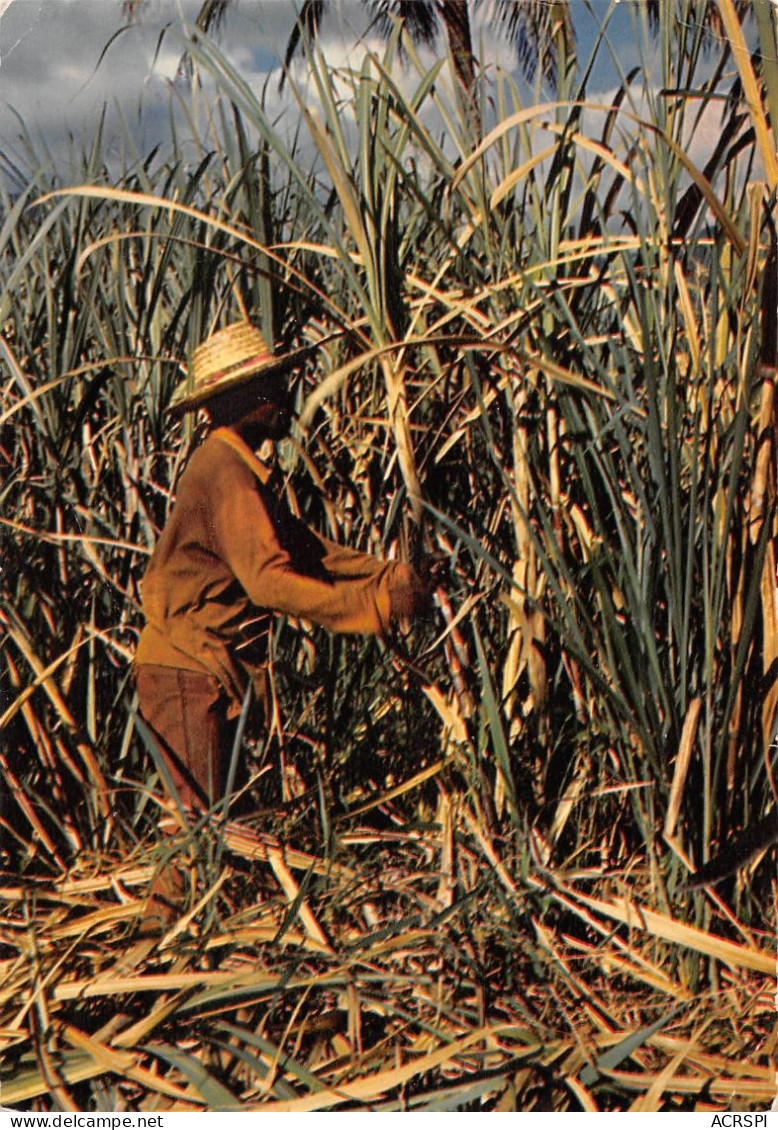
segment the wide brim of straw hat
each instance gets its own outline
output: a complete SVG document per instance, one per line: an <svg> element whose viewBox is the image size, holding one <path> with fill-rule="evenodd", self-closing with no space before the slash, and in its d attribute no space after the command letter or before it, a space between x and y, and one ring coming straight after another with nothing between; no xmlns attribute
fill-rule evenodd
<svg viewBox="0 0 778 1130"><path fill-rule="evenodd" d="M316 347L309 345L281 355L270 351L260 331L249 322L239 322L228 326L212 335L193 352L188 376L175 390L169 404L169 411L177 415L193 410L227 391L289 371L303 362Z"/></svg>

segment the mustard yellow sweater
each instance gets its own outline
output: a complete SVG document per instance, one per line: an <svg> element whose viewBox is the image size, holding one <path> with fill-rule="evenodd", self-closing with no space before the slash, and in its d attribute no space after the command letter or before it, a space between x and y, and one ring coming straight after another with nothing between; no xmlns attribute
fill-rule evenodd
<svg viewBox="0 0 778 1130"><path fill-rule="evenodd" d="M181 479L172 512L150 560L141 589L146 624L137 648L136 663L159 665L209 673L217 677L230 698L230 714L239 712L247 674L255 674L265 657L272 612L288 613L342 633L382 633L390 623L393 596L402 598L421 584L410 568L338 546L307 527L269 487L270 473L232 429L222 428L213 432L192 456Z"/></svg>

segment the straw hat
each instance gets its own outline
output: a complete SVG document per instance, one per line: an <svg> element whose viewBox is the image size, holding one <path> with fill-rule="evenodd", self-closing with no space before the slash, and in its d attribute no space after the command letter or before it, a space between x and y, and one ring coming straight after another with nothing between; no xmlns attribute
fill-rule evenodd
<svg viewBox="0 0 778 1130"><path fill-rule="evenodd" d="M207 338L192 354L189 375L176 389L171 399L169 411L181 413L197 408L215 396L249 382L285 372L301 363L314 347L306 346L284 355L277 355L271 352L261 332L247 320L231 324Z"/></svg>

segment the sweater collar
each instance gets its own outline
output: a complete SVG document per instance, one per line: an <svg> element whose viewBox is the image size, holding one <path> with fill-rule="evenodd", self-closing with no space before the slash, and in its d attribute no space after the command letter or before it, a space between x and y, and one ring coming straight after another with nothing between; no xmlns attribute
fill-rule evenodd
<svg viewBox="0 0 778 1130"><path fill-rule="evenodd" d="M264 485L271 478L272 472L256 455L240 436L229 427L219 427L211 433L212 437L221 441L233 448Z"/></svg>

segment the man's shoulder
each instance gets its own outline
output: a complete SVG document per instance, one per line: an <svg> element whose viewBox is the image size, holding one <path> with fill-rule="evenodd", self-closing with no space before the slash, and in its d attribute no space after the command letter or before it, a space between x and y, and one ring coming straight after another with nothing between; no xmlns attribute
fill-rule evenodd
<svg viewBox="0 0 778 1130"><path fill-rule="evenodd" d="M251 485L252 475L239 456L230 446L211 433L195 450L190 457L181 479L179 491L190 489L220 491L225 488L234 489Z"/></svg>
<svg viewBox="0 0 778 1130"><path fill-rule="evenodd" d="M194 452L190 458L187 469L192 468L201 473L217 473L223 471L230 473L250 473L239 453L226 443L215 433L210 433L203 442Z"/></svg>

